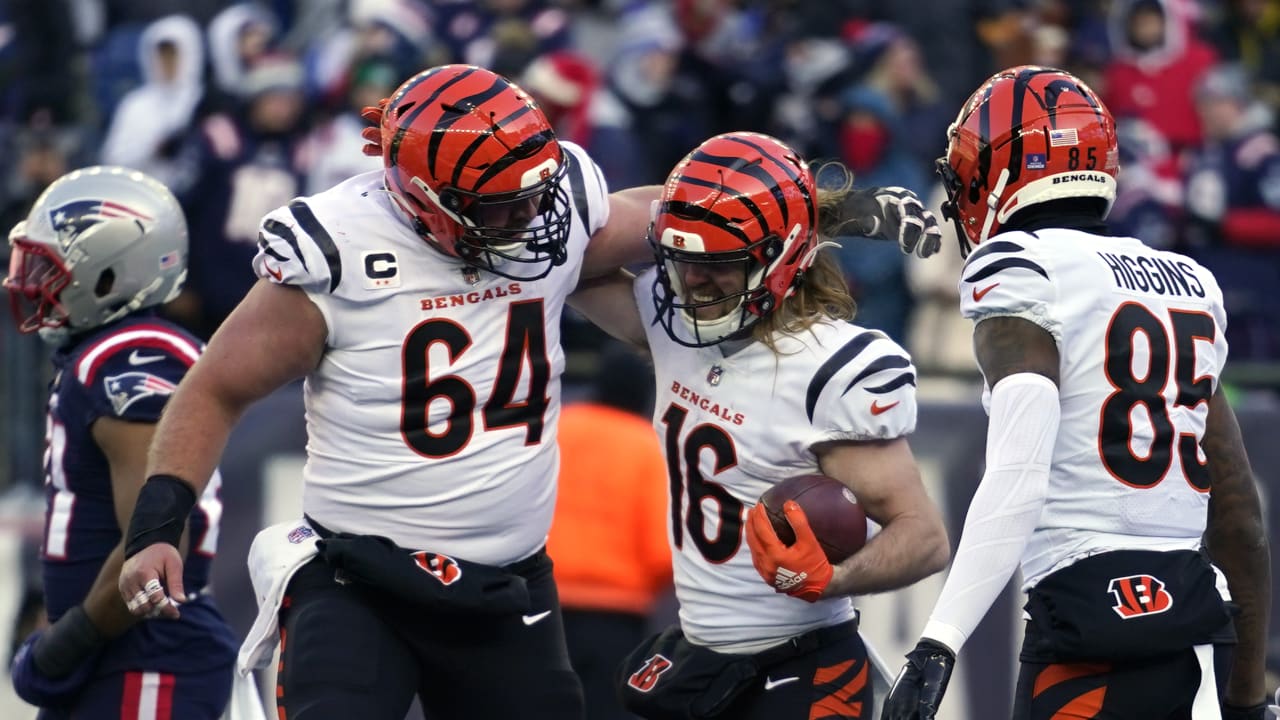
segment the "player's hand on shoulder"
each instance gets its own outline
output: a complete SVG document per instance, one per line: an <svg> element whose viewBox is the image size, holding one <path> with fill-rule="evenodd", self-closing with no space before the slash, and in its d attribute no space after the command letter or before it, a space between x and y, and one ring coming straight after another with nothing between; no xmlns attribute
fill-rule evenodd
<svg viewBox="0 0 1280 720"><path fill-rule="evenodd" d="M955 664L955 654L940 643L924 638L907 655L907 662L897 676L885 701L880 720L930 720L936 717Z"/></svg>
<svg viewBox="0 0 1280 720"><path fill-rule="evenodd" d="M16 651L10 670L12 682L16 693L26 702L41 707L56 707L72 700L92 675L99 652L107 640L99 633L80 606L75 606L52 625L31 634Z"/></svg>
<svg viewBox="0 0 1280 720"><path fill-rule="evenodd" d="M127 559L122 569L118 587L129 612L136 616L147 618L163 617L173 619L179 617L178 603L186 601L182 580L183 562L177 548L167 542L156 542L144 548Z"/></svg>
<svg viewBox="0 0 1280 720"><path fill-rule="evenodd" d="M794 500L788 500L782 508L797 537L791 545L784 544L775 531L763 503L758 503L749 511L746 535L754 566L762 579L779 593L783 593L811 602L821 599L833 575L833 569L808 522L803 509Z"/></svg>
<svg viewBox="0 0 1280 720"><path fill-rule="evenodd" d="M938 252L941 246L941 230L936 216L928 210L914 192L902 187L892 186L871 188L853 191L846 202L846 215L852 219L859 230L864 236L897 242L904 254L926 258Z"/></svg>

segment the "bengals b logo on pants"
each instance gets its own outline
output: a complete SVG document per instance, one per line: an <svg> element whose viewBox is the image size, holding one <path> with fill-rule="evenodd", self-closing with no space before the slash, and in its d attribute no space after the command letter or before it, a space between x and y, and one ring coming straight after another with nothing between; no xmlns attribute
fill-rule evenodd
<svg viewBox="0 0 1280 720"><path fill-rule="evenodd" d="M1162 613L1167 611L1173 606L1173 598L1165 588L1165 583L1152 575L1134 575L1111 579L1108 588L1115 601L1113 609L1122 619L1131 619L1137 617Z"/></svg>
<svg viewBox="0 0 1280 720"><path fill-rule="evenodd" d="M629 677L627 685L638 691L647 693L653 689L662 674L671 668L673 664L669 659L660 654L655 654L646 660L640 669Z"/></svg>

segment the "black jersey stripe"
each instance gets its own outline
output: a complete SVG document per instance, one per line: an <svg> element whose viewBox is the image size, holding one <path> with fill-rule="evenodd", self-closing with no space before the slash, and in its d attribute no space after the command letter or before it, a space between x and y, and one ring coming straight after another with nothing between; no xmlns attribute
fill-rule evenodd
<svg viewBox="0 0 1280 720"><path fill-rule="evenodd" d="M586 192L584 175L580 163L571 152L565 151L564 156L567 172L567 179L569 183L575 209L583 224L584 232L591 234L591 227L589 205Z"/></svg>
<svg viewBox="0 0 1280 720"><path fill-rule="evenodd" d="M1043 276L1047 281L1049 278L1047 272L1037 263L1028 259L1019 257L1009 257L996 260L980 269L964 279L965 282L973 283L983 280L1004 270L1022 268L1031 270Z"/></svg>
<svg viewBox="0 0 1280 720"><path fill-rule="evenodd" d="M891 392L905 385L909 385L916 386L916 375L912 372L906 372L900 374L891 380L881 385L864 388L867 392L875 394L883 394Z"/></svg>
<svg viewBox="0 0 1280 720"><path fill-rule="evenodd" d="M309 206L301 200L295 200L288 207L301 228L310 236L322 253L327 263L330 274L329 292L333 293L341 279L341 268L340 255L329 233L320 223Z"/></svg>
<svg viewBox="0 0 1280 720"><path fill-rule="evenodd" d="M285 240L292 249L305 270L310 272L294 232L288 225L274 219L267 219L263 225L264 230ZM288 261L288 258L284 258L277 254L272 256L283 261Z"/></svg>
<svg viewBox="0 0 1280 720"><path fill-rule="evenodd" d="M806 395L806 411L809 421L812 422L817 401L823 391L834 375L864 350L875 340L883 336L879 333L872 331L867 331L856 336L834 353L817 371L809 383Z"/></svg>
<svg viewBox="0 0 1280 720"><path fill-rule="evenodd" d="M261 250L269 256L282 263L289 261L289 258L272 248L261 231L258 238L258 244ZM277 223L273 220L268 220L267 223Z"/></svg>
<svg viewBox="0 0 1280 720"><path fill-rule="evenodd" d="M977 260L990 254L1010 252L1016 252L1026 250L1023 246L1011 241L1003 240L982 242L975 251L970 254L967 263L971 264Z"/></svg>
<svg viewBox="0 0 1280 720"><path fill-rule="evenodd" d="M848 393L852 388L863 380L875 374L886 370L909 367L911 363L909 359L900 355L887 355L878 358L870 363L853 378L843 391L842 395Z"/></svg>

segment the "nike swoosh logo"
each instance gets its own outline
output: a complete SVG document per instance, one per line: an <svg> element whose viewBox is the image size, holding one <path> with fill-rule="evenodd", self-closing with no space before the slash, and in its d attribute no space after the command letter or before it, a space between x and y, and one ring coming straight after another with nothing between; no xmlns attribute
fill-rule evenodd
<svg viewBox="0 0 1280 720"><path fill-rule="evenodd" d="M131 365L142 365L164 360L166 356L160 355L141 355L136 349L129 355L128 360Z"/></svg>
<svg viewBox="0 0 1280 720"><path fill-rule="evenodd" d="M526 626L531 626L541 621L551 614L550 610L532 615L523 615L522 620Z"/></svg>
<svg viewBox="0 0 1280 720"><path fill-rule="evenodd" d="M779 686L798 681L800 678L796 676L795 676L781 678L776 680L771 677L766 677L766 680L764 684L764 690L769 691Z"/></svg>
<svg viewBox="0 0 1280 720"><path fill-rule="evenodd" d="M281 270L273 268L269 265L264 262L264 267L268 274L272 276L277 282L282 282L283 278L283 274Z"/></svg>
<svg viewBox="0 0 1280 720"><path fill-rule="evenodd" d="M882 406L878 404L878 401L873 401L870 408L872 415L879 415L887 411L900 404L900 401L896 401L892 403Z"/></svg>
<svg viewBox="0 0 1280 720"><path fill-rule="evenodd" d="M972 294L973 300L976 302L981 301L983 297L1000 284L999 282L990 285L980 290L976 288L973 289Z"/></svg>

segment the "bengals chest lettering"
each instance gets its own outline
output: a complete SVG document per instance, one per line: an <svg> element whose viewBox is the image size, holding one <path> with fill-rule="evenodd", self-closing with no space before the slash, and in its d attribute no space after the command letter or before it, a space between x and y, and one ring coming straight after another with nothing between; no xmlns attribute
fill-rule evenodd
<svg viewBox="0 0 1280 720"><path fill-rule="evenodd" d="M745 419L745 414L740 412L734 412L729 406L720 404L708 396L693 390L677 381L673 381L669 391L686 403L716 416L725 421L730 422L735 425L742 425Z"/></svg>
<svg viewBox="0 0 1280 720"><path fill-rule="evenodd" d="M489 288L482 291L477 290L463 293L457 293L420 299L420 307L422 311L439 310L481 303L492 300L505 298L522 294L521 284L517 282L511 282L504 286Z"/></svg>

